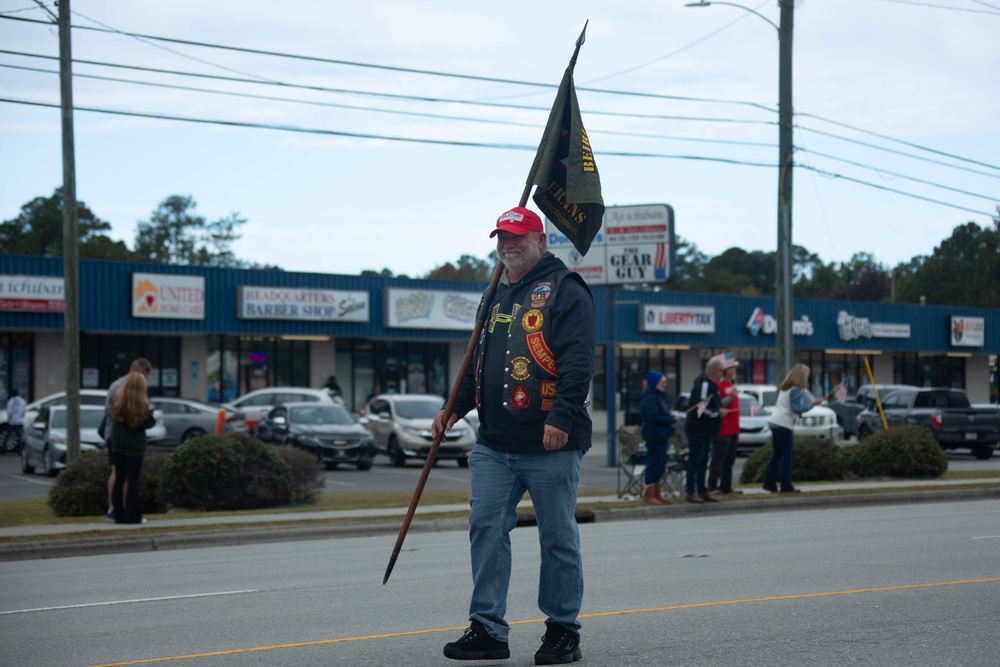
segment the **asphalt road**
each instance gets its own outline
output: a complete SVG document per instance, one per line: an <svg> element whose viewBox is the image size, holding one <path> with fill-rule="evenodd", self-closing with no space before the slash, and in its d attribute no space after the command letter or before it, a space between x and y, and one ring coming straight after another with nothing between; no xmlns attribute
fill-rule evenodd
<svg viewBox="0 0 1000 667"><path fill-rule="evenodd" d="M663 665L747 665L835 667L846 665L995 666L1000 652L997 611L1000 600L1000 572L997 567L1000 515L996 501L972 501L621 521L581 525L587 585L582 619L584 664L648 667ZM442 657L442 645L459 636L465 624L470 586L465 531L412 534L387 586L380 584L394 536L247 545L1 563L0 644L3 664L31 667L155 664L162 661L194 667L350 665L420 666L454 664ZM512 658L493 664L530 665L544 629L535 602L538 562L536 530L530 526L513 531L514 570L509 600Z"/></svg>
<svg viewBox="0 0 1000 667"><path fill-rule="evenodd" d="M326 493L374 492L379 493L400 491L413 492L422 471L422 462L412 461L402 468L392 467L385 456L377 456L373 468L362 473L351 466L324 472ZM0 456L0 500L46 496L54 480L39 474L27 476L21 473L18 456ZM618 487L618 469L607 465L606 442L594 446L583 459L581 474L581 488L614 493ZM444 461L439 463L429 475L425 490L442 490L467 489L469 484L469 470L458 468L454 462ZM966 453L946 452L950 470L967 470L1000 472L1000 455L983 462ZM737 480L745 458L738 458L734 467L734 475Z"/></svg>

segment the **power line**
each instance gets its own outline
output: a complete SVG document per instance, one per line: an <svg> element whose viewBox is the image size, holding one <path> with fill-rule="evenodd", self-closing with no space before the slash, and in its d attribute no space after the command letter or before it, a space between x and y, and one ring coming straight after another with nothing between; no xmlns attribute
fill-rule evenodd
<svg viewBox="0 0 1000 667"><path fill-rule="evenodd" d="M74 29L93 31L199 47L298 60L403 73L452 78L475 81L542 88L550 90L558 88L556 84L429 70L351 61L299 54L288 53L217 44L88 26L72 25ZM775 109L763 104L747 101L669 95L642 92L613 90L584 87L577 87L576 90L602 94L619 95L659 99L748 106L774 113ZM0 16L5 19L46 25L50 22L11 16Z"/></svg>
<svg viewBox="0 0 1000 667"><path fill-rule="evenodd" d="M457 121L537 128L542 128L541 124L494 119L380 108L346 104L226 91L179 85L78 73L74 73L73 76L87 79L195 92L208 94L246 98L369 112ZM591 127L591 135L599 134L716 144L774 148L774 143L704 138L608 130L597 127ZM24 66L0 63L0 67L25 71L57 75L59 71Z"/></svg>
<svg viewBox="0 0 1000 667"><path fill-rule="evenodd" d="M538 147L533 145L474 142L381 135L302 127L174 116L163 114L152 114L90 107L74 106L74 110L114 115L255 129L264 129L302 133L422 144L515 150L536 151ZM600 155L612 157L671 159L714 162L742 166L760 167L773 169L776 165L772 163L758 163L724 158L643 152L602 151ZM830 178L836 178L951 208L986 216L993 214L857 179L806 165L796 165ZM5 98L0 98L0 102L51 108L60 108L57 104Z"/></svg>
<svg viewBox="0 0 1000 667"><path fill-rule="evenodd" d="M266 85L322 92L435 103L445 103L508 109L549 112L550 107L511 104L505 103L471 101L452 98L444 98L339 88L265 80L248 79L218 75L172 70L81 59L73 59L74 63L154 73L258 85ZM587 115L598 115L647 119L748 124L775 125L776 121L732 119L619 112L599 110L586 110ZM57 57L40 54L0 49L0 54L4 54L58 61Z"/></svg>
<svg viewBox="0 0 1000 667"><path fill-rule="evenodd" d="M884 2L920 6L937 9L964 12L979 13L991 15L1000 15L1000 10L991 12L970 8L964 8L925 2L919 2L912 0L881 0ZM986 3L979 3L989 7Z"/></svg>

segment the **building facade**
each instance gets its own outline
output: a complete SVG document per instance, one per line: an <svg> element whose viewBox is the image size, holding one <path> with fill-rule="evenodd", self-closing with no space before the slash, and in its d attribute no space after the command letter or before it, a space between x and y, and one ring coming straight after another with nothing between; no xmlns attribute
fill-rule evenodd
<svg viewBox="0 0 1000 667"><path fill-rule="evenodd" d="M79 264L80 381L83 388L104 388L126 371L132 359L143 355L154 364L149 394L226 401L255 389L270 386L322 386L334 375L350 408L359 410L371 394L383 391L448 394L463 363L484 283L173 266L82 259ZM649 370L665 372L671 397L688 388L708 357L726 350L740 361L738 382L776 384L774 299L671 291L648 292L597 285L593 289L597 307L597 366L592 389L592 409L596 430L637 422L642 379ZM877 382L961 387L978 403L997 402L997 355L1000 350L1000 309L796 299L794 303L794 357L812 368L811 388L817 396L828 396L841 381L851 390L867 381L869 367ZM0 401L15 387L30 401L65 389L62 260L52 258L4 256L0 258Z"/></svg>

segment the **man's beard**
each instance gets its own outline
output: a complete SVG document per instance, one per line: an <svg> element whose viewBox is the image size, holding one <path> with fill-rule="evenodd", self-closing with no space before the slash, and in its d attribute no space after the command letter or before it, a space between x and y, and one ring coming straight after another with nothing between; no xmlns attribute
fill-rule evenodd
<svg viewBox="0 0 1000 667"><path fill-rule="evenodd" d="M543 258L544 250L538 245L533 243L525 247L513 248L506 248L500 253L500 257L507 269L515 273L522 273L528 270L538 263Z"/></svg>

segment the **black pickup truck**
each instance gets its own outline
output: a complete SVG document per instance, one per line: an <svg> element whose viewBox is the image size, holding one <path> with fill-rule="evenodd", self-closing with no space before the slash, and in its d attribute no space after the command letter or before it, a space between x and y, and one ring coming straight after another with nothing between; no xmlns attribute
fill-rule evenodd
<svg viewBox="0 0 1000 667"><path fill-rule="evenodd" d="M995 407L972 407L964 390L950 388L901 388L889 392L882 400L884 415L889 426L920 425L929 428L943 449L970 449L977 459L990 459L1000 440L1000 410ZM862 440L869 435L882 429L882 422L876 406L861 412L858 417L858 437Z"/></svg>
<svg viewBox="0 0 1000 667"><path fill-rule="evenodd" d="M844 403L834 400L829 400L826 405L836 413L838 422L843 429L845 438L853 437L858 435L858 415L867 408L875 409L875 395L873 385L867 384L861 386L855 394L847 397ZM878 392L881 401L891 392L898 389L905 389L916 388L910 385L884 384L876 384L874 387Z"/></svg>

